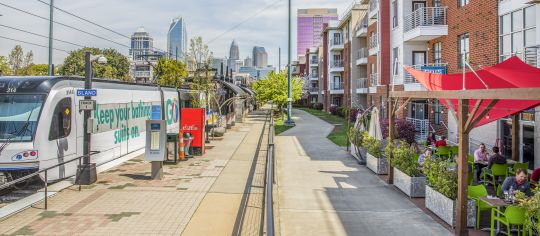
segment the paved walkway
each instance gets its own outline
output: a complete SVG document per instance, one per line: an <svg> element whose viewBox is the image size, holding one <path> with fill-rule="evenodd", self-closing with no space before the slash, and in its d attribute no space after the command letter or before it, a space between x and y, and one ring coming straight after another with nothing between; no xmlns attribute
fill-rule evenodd
<svg viewBox="0 0 540 236"><path fill-rule="evenodd" d="M383 181L367 168L359 165L344 149L337 146L325 137L332 131L333 126L305 112L298 110L292 111L297 126L276 137L276 149L279 201L278 199L279 228L281 235L393 235L453 235L409 201L405 195L397 191Z"/></svg>
<svg viewBox="0 0 540 236"><path fill-rule="evenodd" d="M76 186L66 189L50 199L48 212L43 210L43 202L38 204L15 215L0 221L0 235L181 235L229 235L233 234L258 235L260 228L261 220L262 192L255 191L261 183L259 175L264 172L264 160L256 157L267 155L256 148L262 132L265 118L264 113L257 113L242 124L237 123L222 139L211 143L206 155L173 165L164 165L164 180L150 180L150 163L143 160L142 156L128 161L120 166L98 175L98 183L86 187L79 193Z"/></svg>

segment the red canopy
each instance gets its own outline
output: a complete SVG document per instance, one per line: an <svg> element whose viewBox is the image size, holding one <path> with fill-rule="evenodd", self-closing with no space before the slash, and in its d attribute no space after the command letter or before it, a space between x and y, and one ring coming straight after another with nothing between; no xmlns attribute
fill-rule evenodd
<svg viewBox="0 0 540 236"><path fill-rule="evenodd" d="M476 89L518 88L540 88L540 69L527 64L517 57L512 57L499 64L489 67L483 67L475 72L479 75L477 76L472 72L465 73L465 89L469 90ZM436 74L417 70L411 67L406 67L407 71L430 91L451 90L463 90L463 74ZM528 100L499 100L488 114L479 121L474 127L477 127L540 105L540 101ZM481 103L479 111L484 110L492 100L485 100ZM469 113L473 108L477 100L469 100ZM449 99L455 109L457 109L457 99ZM439 101L448 107L448 104L442 99ZM481 81L478 76L482 79Z"/></svg>

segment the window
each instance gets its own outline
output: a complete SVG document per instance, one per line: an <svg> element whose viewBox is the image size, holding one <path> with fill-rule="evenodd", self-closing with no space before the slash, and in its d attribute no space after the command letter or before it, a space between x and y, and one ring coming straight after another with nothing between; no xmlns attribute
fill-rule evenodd
<svg viewBox="0 0 540 236"><path fill-rule="evenodd" d="M399 74L399 70L400 66L399 65L399 58L398 60L399 52L399 48L397 47L392 49L392 59L393 75L396 76Z"/></svg>
<svg viewBox="0 0 540 236"><path fill-rule="evenodd" d="M458 5L459 7L463 7L469 3L469 0L458 0Z"/></svg>
<svg viewBox="0 0 540 236"><path fill-rule="evenodd" d="M71 107L71 98L65 98L61 99L55 108L52 119L49 136L49 140L54 140L67 137L70 133L71 129L71 118L72 114Z"/></svg>
<svg viewBox="0 0 540 236"><path fill-rule="evenodd" d="M380 96L381 106L380 115L381 113L381 118L385 119L386 117L386 105L385 98L384 96Z"/></svg>
<svg viewBox="0 0 540 236"><path fill-rule="evenodd" d="M434 121L435 125L440 125L441 123L441 105L439 101L440 100L435 100L434 104L434 108L433 112L434 114Z"/></svg>
<svg viewBox="0 0 540 236"><path fill-rule="evenodd" d="M442 49L441 42L438 42L433 45L433 63L438 64L442 63Z"/></svg>
<svg viewBox="0 0 540 236"><path fill-rule="evenodd" d="M515 55L524 57L524 48L537 45L536 40L536 12L535 6L529 6L499 17L500 22L499 23L500 27L499 31L500 51L500 62L510 57Z"/></svg>
<svg viewBox="0 0 540 236"><path fill-rule="evenodd" d="M441 5L441 0L433 0L432 2L432 6L435 7L440 7Z"/></svg>
<svg viewBox="0 0 540 236"><path fill-rule="evenodd" d="M397 27L398 25L398 6L397 1L393 1L392 4L392 22L393 28Z"/></svg>
<svg viewBox="0 0 540 236"><path fill-rule="evenodd" d="M466 33L459 36L458 37L458 66L459 68L463 68L463 61L469 62L469 35L470 34Z"/></svg>

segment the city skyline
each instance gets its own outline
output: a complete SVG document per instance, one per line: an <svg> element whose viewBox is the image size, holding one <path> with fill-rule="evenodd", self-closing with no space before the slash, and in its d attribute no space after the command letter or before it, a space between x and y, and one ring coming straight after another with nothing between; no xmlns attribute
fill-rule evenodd
<svg viewBox="0 0 540 236"><path fill-rule="evenodd" d="M206 0L204 5L197 2L179 2L171 0L165 0L150 4L146 1L136 1L118 0L112 4L103 0L90 1L56 1L55 6L112 29L124 36L109 32L96 26L74 18L59 11L55 11L55 21L83 29L120 44L116 44L55 24L54 33L55 38L91 47L104 48L114 48L124 55L129 56L130 41L129 37L139 26L143 26L154 39L154 46L163 51L167 51L167 33L172 17L181 16L189 27L189 37L203 36L204 42L208 44L215 57L224 57L228 55L230 42L235 38L240 41L239 50L241 55L251 55L253 45L264 45L269 55L268 60L269 64L278 65L278 48L282 49L281 60L282 68L287 62L287 2L277 2L269 0L257 0L253 1L241 0L232 5L213 0ZM44 35L48 35L48 21L33 17L6 7L0 7L0 23ZM343 10L350 4L351 0L339 0L331 2L320 0L292 2L293 25L292 48L294 56L296 41L296 25L295 20L297 8L323 7L336 7ZM47 63L47 48L20 43L0 38L0 55L7 56L15 45L20 44L25 51L33 50L35 63ZM5 4L28 11L40 16L49 17L49 7L39 2L21 1L9 1ZM0 27L0 35L46 46L48 39L30 36L24 33ZM67 53L59 51L53 51L53 62L57 65L62 63ZM79 47L55 41L53 47L69 51L78 49ZM118 6L127 10L118 15ZM237 13L222 17L223 12ZM147 14L151 12L159 12L159 14ZM269 29L262 32L261 28ZM234 26L242 23L240 27Z"/></svg>
<svg viewBox="0 0 540 236"><path fill-rule="evenodd" d="M181 17L176 17L171 22L167 36L167 45L168 55L173 59L180 60L184 60L186 55L188 42L187 31L187 27L183 18Z"/></svg>

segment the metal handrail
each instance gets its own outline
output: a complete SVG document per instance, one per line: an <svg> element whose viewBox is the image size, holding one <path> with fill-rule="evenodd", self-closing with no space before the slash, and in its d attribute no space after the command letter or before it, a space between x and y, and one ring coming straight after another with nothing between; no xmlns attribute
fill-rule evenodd
<svg viewBox="0 0 540 236"><path fill-rule="evenodd" d="M378 0L370 0L369 3L369 11L371 12L378 9Z"/></svg>
<svg viewBox="0 0 540 236"><path fill-rule="evenodd" d="M378 47L378 39L377 34L374 34L370 36L369 41L369 49L373 49Z"/></svg>
<svg viewBox="0 0 540 236"><path fill-rule="evenodd" d="M360 48L357 52L357 59L367 59L368 53L366 49L367 48Z"/></svg>
<svg viewBox="0 0 540 236"><path fill-rule="evenodd" d="M405 24L404 25L404 31L406 32L414 29L421 26L447 25L447 7L423 7L416 10L410 14L404 17Z"/></svg>
<svg viewBox="0 0 540 236"><path fill-rule="evenodd" d="M75 158L49 167L17 179L6 183L1 185L0 186L0 190L6 189L7 188L20 182L27 180L36 176L44 172L44 178L45 178L44 182L45 192L44 190L45 196L44 200L45 202L45 210L47 210L48 181L48 178L47 171L51 169L59 167L68 163L70 163L77 160L79 161L79 166L81 163L81 159L87 156L83 155ZM90 155L100 153L99 151L92 151ZM65 179L70 178L74 176L79 174L80 173L76 173L75 175L68 176L63 179ZM80 183L79 185L79 191L81 190Z"/></svg>
<svg viewBox="0 0 540 236"><path fill-rule="evenodd" d="M342 59L340 60L334 60L330 62L330 67L333 68L338 68L343 67L343 61Z"/></svg>
<svg viewBox="0 0 540 236"><path fill-rule="evenodd" d="M370 79L370 83L371 87L375 87L379 85L378 73L372 73L372 75L371 73L369 77Z"/></svg>
<svg viewBox="0 0 540 236"><path fill-rule="evenodd" d="M409 74L405 68L404 69L404 78L403 82L404 84L408 84L419 83L410 73ZM423 64L413 65L411 67L420 71L423 66L442 66L446 67L447 65L447 63L428 63L427 64ZM433 73L432 71L431 73Z"/></svg>
<svg viewBox="0 0 540 236"><path fill-rule="evenodd" d="M274 118L273 107L270 113L270 121L268 137L267 159L266 168L265 191L265 205L266 227L266 236L274 236L274 225L273 202L273 184L275 183L274 174Z"/></svg>

